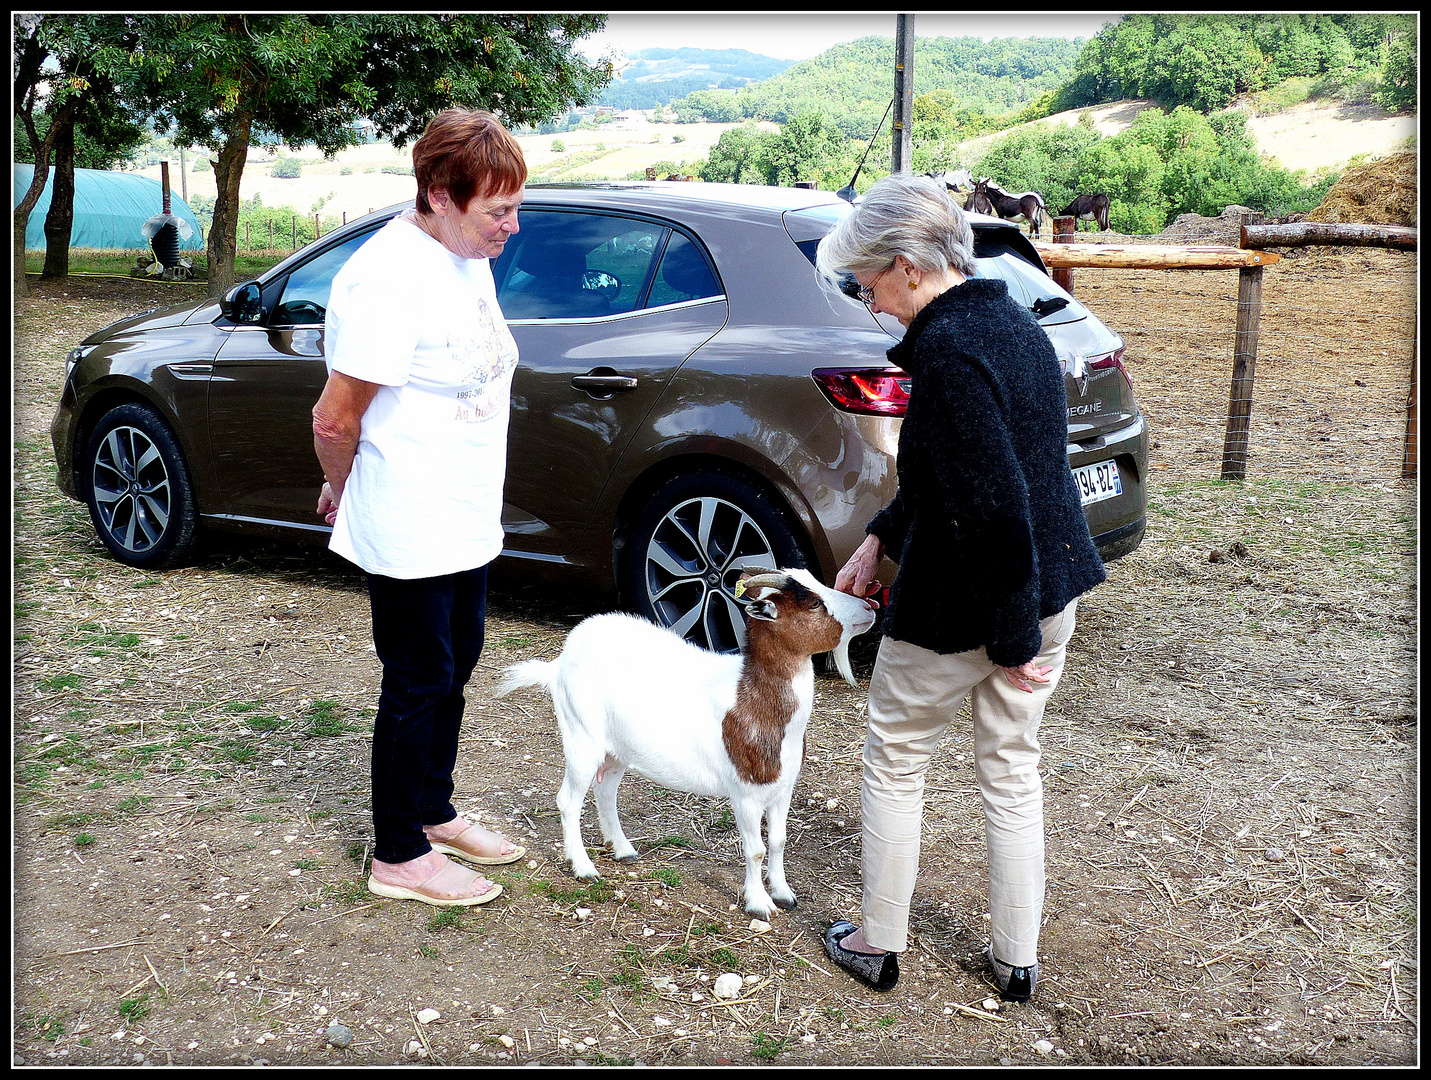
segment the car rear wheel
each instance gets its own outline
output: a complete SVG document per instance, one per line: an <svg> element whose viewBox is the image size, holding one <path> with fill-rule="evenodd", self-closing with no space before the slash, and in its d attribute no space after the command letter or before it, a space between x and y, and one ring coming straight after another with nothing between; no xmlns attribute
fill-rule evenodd
<svg viewBox="0 0 1431 1080"><path fill-rule="evenodd" d="M786 568L810 565L785 511L763 492L745 481L721 473L694 473L669 481L651 497L636 523L623 555L623 581L628 604L635 612L673 630L703 648L726 653L738 652L744 643L744 617L734 591L742 570L752 568Z"/></svg>
<svg viewBox="0 0 1431 1080"><path fill-rule="evenodd" d="M85 495L92 521L102 542L120 562L136 567L156 569L177 564L191 553L197 533L197 513L188 471L176 438L159 415L149 406L133 403L114 408L102 418L90 437L83 462Z"/></svg>

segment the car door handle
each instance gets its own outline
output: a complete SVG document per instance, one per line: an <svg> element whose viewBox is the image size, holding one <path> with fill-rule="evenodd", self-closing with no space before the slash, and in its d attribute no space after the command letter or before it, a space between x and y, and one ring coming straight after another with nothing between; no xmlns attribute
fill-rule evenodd
<svg viewBox="0 0 1431 1080"><path fill-rule="evenodd" d="M586 374L576 376L570 381L573 388L598 396L610 396L616 393L627 392L637 388L638 380L634 377L621 375L609 368L597 368Z"/></svg>

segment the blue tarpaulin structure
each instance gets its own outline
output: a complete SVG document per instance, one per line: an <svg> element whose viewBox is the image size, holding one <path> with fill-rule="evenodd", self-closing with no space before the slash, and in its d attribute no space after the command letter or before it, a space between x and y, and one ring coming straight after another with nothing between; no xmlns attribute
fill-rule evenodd
<svg viewBox="0 0 1431 1080"><path fill-rule="evenodd" d="M161 181L134 173L76 168L75 174L74 218L70 247L102 249L144 249L150 246L142 231L145 222L162 212L163 198ZM45 249L44 222L50 206L54 172L53 167L39 200L30 213L26 233L26 250ZM179 239L180 250L201 250L203 245L199 223L188 205L171 188L171 213L189 223L193 233L186 239ZM34 166L29 164L14 164L14 195L12 208L19 205L33 180Z"/></svg>

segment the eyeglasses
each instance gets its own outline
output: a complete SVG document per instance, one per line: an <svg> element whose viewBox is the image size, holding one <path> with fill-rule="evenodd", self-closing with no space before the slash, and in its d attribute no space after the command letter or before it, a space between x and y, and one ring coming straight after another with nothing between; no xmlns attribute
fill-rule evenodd
<svg viewBox="0 0 1431 1080"><path fill-rule="evenodd" d="M876 274L868 286L861 287L853 275L848 275L841 283L841 289L847 295L858 300L868 306L874 303L873 289L882 276L893 268L893 264Z"/></svg>

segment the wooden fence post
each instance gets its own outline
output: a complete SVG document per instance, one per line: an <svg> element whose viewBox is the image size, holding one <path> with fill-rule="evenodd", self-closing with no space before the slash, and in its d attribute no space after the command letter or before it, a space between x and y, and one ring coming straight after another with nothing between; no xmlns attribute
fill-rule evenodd
<svg viewBox="0 0 1431 1080"><path fill-rule="evenodd" d="M1406 442L1403 459L1402 478L1413 479L1417 477L1418 436L1417 432L1418 424L1417 383L1418 378L1417 361L1417 340L1414 336L1410 384L1410 392L1407 410Z"/></svg>
<svg viewBox="0 0 1431 1080"><path fill-rule="evenodd" d="M292 242L293 250L296 251L297 247L296 215L291 218L292 228Z"/></svg>
<svg viewBox="0 0 1431 1080"><path fill-rule="evenodd" d="M315 226L315 240L321 237L321 222L318 214L314 214Z"/></svg>
<svg viewBox="0 0 1431 1080"><path fill-rule="evenodd" d="M1078 218L1074 216L1059 216L1052 218L1053 242L1065 244L1075 242ZM1073 294L1073 283L1074 277L1072 268L1053 269L1051 276L1054 282L1071 295Z"/></svg>
<svg viewBox="0 0 1431 1080"><path fill-rule="evenodd" d="M245 251L252 251L251 240L251 222L245 222Z"/></svg>
<svg viewBox="0 0 1431 1080"><path fill-rule="evenodd" d="M1234 359L1221 476L1223 480L1245 480L1261 303L1263 267L1257 266L1239 269L1239 288L1234 349Z"/></svg>
<svg viewBox="0 0 1431 1080"><path fill-rule="evenodd" d="M270 233L268 249L270 251L274 250L274 221L270 216L269 221L269 233Z"/></svg>
<svg viewBox="0 0 1431 1080"><path fill-rule="evenodd" d="M1261 265L1239 269L1239 289L1234 344L1234 361L1221 475L1222 480L1245 480L1260 319L1263 271ZM1260 213L1243 214L1241 227L1260 224L1264 218Z"/></svg>

